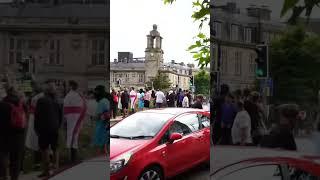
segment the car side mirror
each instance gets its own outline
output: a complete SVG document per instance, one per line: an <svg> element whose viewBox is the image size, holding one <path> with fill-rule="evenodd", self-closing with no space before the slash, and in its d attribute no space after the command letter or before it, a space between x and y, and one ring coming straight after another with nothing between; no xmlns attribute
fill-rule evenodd
<svg viewBox="0 0 320 180"><path fill-rule="evenodd" d="M173 133L170 135L169 142L172 143L173 143L173 142L182 138L182 134L178 133Z"/></svg>

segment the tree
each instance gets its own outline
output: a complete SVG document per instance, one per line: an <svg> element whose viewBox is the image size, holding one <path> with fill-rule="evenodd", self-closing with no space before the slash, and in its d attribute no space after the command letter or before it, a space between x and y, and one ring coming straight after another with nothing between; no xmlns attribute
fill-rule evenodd
<svg viewBox="0 0 320 180"><path fill-rule="evenodd" d="M317 103L318 92L320 88L320 73L319 69L320 65L320 37L317 35L308 33L301 27L289 27L286 33L279 39L272 42L270 54L270 73L274 80L274 99L281 103L286 103L291 102L313 106Z"/></svg>
<svg viewBox="0 0 320 180"><path fill-rule="evenodd" d="M204 70L199 71L195 76L195 80L194 78L196 88L195 89L195 93L198 94L209 95L210 83L210 74Z"/></svg>
<svg viewBox="0 0 320 180"><path fill-rule="evenodd" d="M194 11L191 17L195 22L199 23L199 32L194 38L195 41L194 44L190 45L188 49L187 50L191 52L195 61L198 61L198 65L202 68L206 66L210 63L210 38L204 33L202 28L204 24L208 24L209 26L210 14L210 5L209 0L195 0L192 2L193 4ZM177 0L163 0L165 4L172 4L172 3Z"/></svg>
<svg viewBox="0 0 320 180"><path fill-rule="evenodd" d="M158 73L156 77L151 80L151 82L148 82L149 85L153 83L153 85L154 89L158 89L163 90L169 89L172 83L171 84L170 80L166 74L162 73Z"/></svg>
<svg viewBox="0 0 320 180"><path fill-rule="evenodd" d="M308 23L310 16L314 7L320 7L320 0L304 0L304 2L301 6L301 1L297 0L284 0L283 9L282 7L281 16L282 17L288 13L291 9L292 13L291 16L288 21L291 24L297 24L297 21L300 15L304 12L305 12L305 16L307 17L307 23Z"/></svg>

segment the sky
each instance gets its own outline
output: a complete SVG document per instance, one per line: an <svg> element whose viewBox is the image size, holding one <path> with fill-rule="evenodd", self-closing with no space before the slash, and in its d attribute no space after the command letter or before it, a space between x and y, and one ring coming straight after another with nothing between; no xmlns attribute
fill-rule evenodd
<svg viewBox="0 0 320 180"><path fill-rule="evenodd" d="M117 59L117 53L122 51L127 52L132 52L134 57L144 57L145 55L144 51L147 45L147 35L153 29L153 24L157 24L159 33L163 38L164 61L167 62L174 60L177 62L194 63L192 56L186 49L193 43L193 37L197 35L198 31L198 24L193 22L191 16L193 11L192 4L192 0L179 0L171 5L164 5L162 0L111 0L110 3L111 7L110 8L110 34L111 40L110 44L111 60ZM208 28L207 31L209 33Z"/></svg>

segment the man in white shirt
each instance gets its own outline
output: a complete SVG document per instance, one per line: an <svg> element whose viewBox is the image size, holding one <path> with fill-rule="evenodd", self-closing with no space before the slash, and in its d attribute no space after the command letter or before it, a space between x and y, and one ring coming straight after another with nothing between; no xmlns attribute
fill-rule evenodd
<svg viewBox="0 0 320 180"><path fill-rule="evenodd" d="M164 100L165 98L165 96L163 92L158 89L155 95L156 97L156 108L161 108Z"/></svg>
<svg viewBox="0 0 320 180"><path fill-rule="evenodd" d="M67 146L71 151L70 150L71 156L71 161L73 162L77 161L77 156L78 144L79 136L83 121L86 115L87 111L87 107L86 102L84 98L78 91L78 83L74 81L70 81L69 84L70 90L66 96L64 100L64 105L63 103L64 111L64 117L66 121L67 129Z"/></svg>
<svg viewBox="0 0 320 180"><path fill-rule="evenodd" d="M184 97L182 103L182 107L185 108L189 108L189 100L187 92L186 94L185 92Z"/></svg>
<svg viewBox="0 0 320 180"><path fill-rule="evenodd" d="M235 118L232 128L231 132L232 134L232 138L233 144L237 145L241 145L243 146L252 144L251 129L251 120L250 116L246 110L244 108L244 103L240 101L236 104L238 105L238 110L239 110Z"/></svg>
<svg viewBox="0 0 320 180"><path fill-rule="evenodd" d="M130 108L133 114L135 112L135 108L137 100L137 94L134 90L134 87L132 87L130 93Z"/></svg>

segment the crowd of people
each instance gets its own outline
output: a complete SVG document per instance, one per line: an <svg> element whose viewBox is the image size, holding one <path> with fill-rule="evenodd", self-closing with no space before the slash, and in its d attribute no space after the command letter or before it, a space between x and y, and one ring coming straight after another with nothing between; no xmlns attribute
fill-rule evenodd
<svg viewBox="0 0 320 180"><path fill-rule="evenodd" d="M194 96L190 90L174 89L167 91L169 92L164 92L160 89L154 90L148 88L144 89L135 90L133 86L130 89L126 88L121 88L118 92L113 88L111 93L112 97L112 110L113 118L116 118L117 115L121 114L125 117L132 113L146 109L153 108L175 107L188 108L196 108L203 109L202 105L205 98L201 95Z"/></svg>
<svg viewBox="0 0 320 180"><path fill-rule="evenodd" d="M212 124L212 142L216 145L231 145L252 146L256 146L272 148L281 148L287 150L297 150L297 148L294 137L293 132L296 122L301 119L300 114L299 106L294 104L283 104L278 106L277 109L278 116L276 122L273 127L266 127L265 123L266 117L266 113L264 109L261 96L258 92L247 89L230 92L229 86L225 84L221 86L220 96L214 98L213 107L214 120Z"/></svg>
<svg viewBox="0 0 320 180"><path fill-rule="evenodd" d="M104 154L109 139L108 134L111 111L110 111L112 99L111 94L107 92L104 86L99 85L87 96L79 91L77 81L69 81L68 86L69 92L63 97L59 99L55 82L51 81L47 81L41 84L34 83L33 88L33 92L29 97L19 91L13 86L7 85L6 90L6 96L1 99L0 104L0 179L6 179L10 176L12 180L18 180L21 170L23 170L23 164L25 147L34 153L34 166L40 166L41 170L40 178L50 176L53 170L59 169L59 151L61 144L58 137L65 137L65 146L69 151L70 163L75 163L79 161L78 153L79 145L79 135L85 120L89 117L96 122L93 142L99 154ZM94 109L88 107L89 100L94 98L96 105Z"/></svg>

